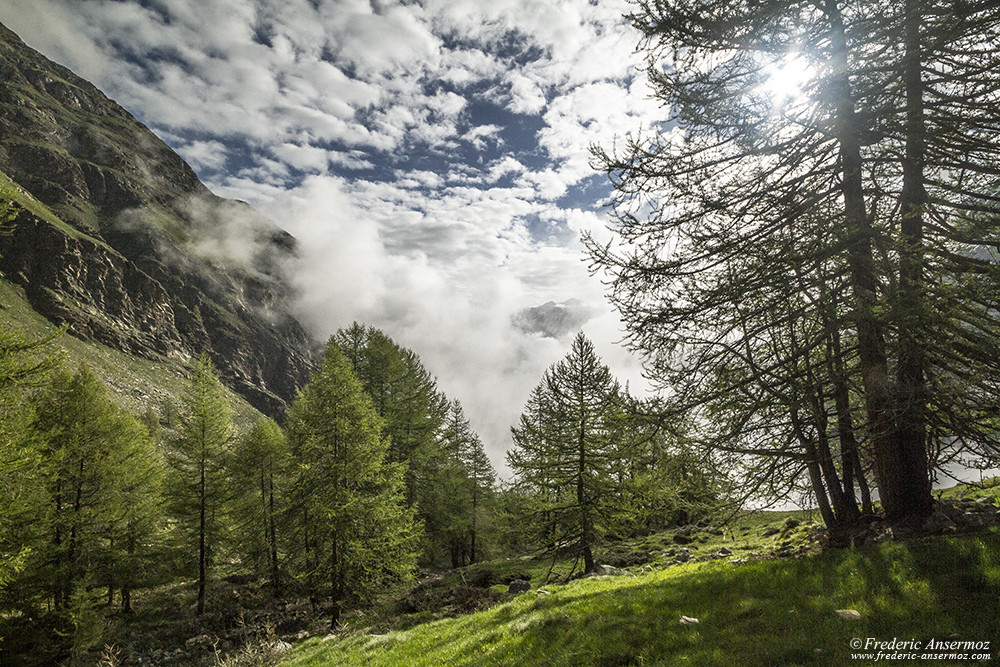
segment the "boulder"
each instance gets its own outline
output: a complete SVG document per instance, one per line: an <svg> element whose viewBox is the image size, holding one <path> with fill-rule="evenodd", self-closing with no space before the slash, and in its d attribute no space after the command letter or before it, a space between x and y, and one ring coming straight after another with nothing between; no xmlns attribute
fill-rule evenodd
<svg viewBox="0 0 1000 667"><path fill-rule="evenodd" d="M508 591L509 594L517 594L529 591L531 587L529 582L519 579L513 581L509 584Z"/></svg>
<svg viewBox="0 0 1000 667"><path fill-rule="evenodd" d="M927 520L924 525L924 530L931 533L952 533L956 531L956 523L945 513L939 509L934 511L932 515Z"/></svg>

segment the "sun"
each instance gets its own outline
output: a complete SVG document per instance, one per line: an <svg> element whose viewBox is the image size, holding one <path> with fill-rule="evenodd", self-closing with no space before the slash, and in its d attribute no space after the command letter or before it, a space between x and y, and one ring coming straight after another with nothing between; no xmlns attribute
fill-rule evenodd
<svg viewBox="0 0 1000 667"><path fill-rule="evenodd" d="M761 85L763 91L775 105L783 105L795 102L805 97L807 84L814 75L814 69L805 58L798 54L793 53L788 55L780 61L769 65L764 68L764 79Z"/></svg>

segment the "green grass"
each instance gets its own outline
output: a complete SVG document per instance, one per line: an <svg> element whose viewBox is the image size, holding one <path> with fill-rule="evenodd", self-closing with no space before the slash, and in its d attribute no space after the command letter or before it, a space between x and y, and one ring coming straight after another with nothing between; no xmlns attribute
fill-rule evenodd
<svg viewBox="0 0 1000 667"><path fill-rule="evenodd" d="M0 169L0 188L8 189L12 200L20 206L40 219L52 225L60 231L73 238L87 238L104 247L110 249L103 241L85 234L64 221L49 208L36 199L19 185L4 172Z"/></svg>
<svg viewBox="0 0 1000 667"><path fill-rule="evenodd" d="M838 550L811 557L734 564L724 561L686 565L638 576L586 579L533 591L481 613L433 622L385 634L345 633L325 641L313 638L296 648L283 667L312 667L336 665L567 665L818 665L867 664L850 658L851 638L949 638L997 641L1000 613L1000 536L995 529L988 534L959 538L937 538L909 543L883 543L854 550ZM844 620L835 614L835 609L857 609L862 620ZM700 619L697 625L683 626L681 615Z"/></svg>
<svg viewBox="0 0 1000 667"><path fill-rule="evenodd" d="M978 499L984 497L992 498L993 504L1000 504L1000 477L989 478L977 483L961 483L942 491L934 493L946 499Z"/></svg>

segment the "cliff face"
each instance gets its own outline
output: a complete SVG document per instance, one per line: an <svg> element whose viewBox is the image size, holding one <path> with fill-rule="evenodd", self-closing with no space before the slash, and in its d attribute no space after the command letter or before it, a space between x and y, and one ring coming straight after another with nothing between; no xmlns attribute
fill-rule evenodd
<svg viewBox="0 0 1000 667"><path fill-rule="evenodd" d="M295 251L295 240L247 205L213 196L178 155L134 118L90 84L24 45L15 34L0 25L0 171L41 205L20 213L13 235L0 238L0 269L6 279L22 285L36 310L55 322L68 324L70 332L140 356L185 358L208 352L226 383L264 413L279 414L307 378L316 345L286 308L293 296L282 276L282 268Z"/></svg>

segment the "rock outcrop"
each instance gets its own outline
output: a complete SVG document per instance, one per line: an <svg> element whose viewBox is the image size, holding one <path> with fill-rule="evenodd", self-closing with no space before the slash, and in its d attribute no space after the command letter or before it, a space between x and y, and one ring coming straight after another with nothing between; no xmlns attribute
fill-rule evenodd
<svg viewBox="0 0 1000 667"><path fill-rule="evenodd" d="M294 297L282 272L295 253L295 240L246 204L216 197L203 185L185 161L129 113L89 83L26 46L16 35L0 24L0 182L4 175L42 205L20 213L13 235L0 238L0 269L6 279L22 285L34 308L54 322L67 324L71 333L147 358L187 358L206 352L211 356L225 382L265 414L278 415L308 378L317 347L287 308Z"/></svg>

